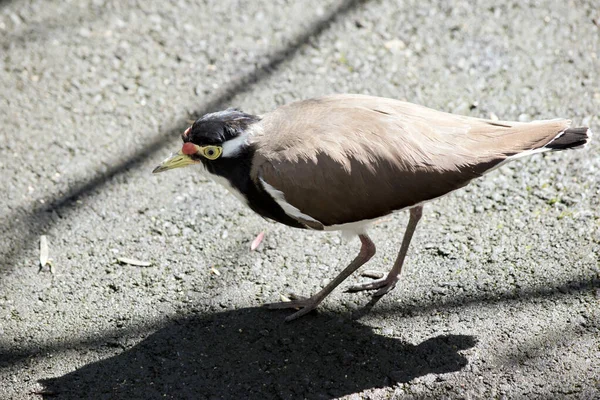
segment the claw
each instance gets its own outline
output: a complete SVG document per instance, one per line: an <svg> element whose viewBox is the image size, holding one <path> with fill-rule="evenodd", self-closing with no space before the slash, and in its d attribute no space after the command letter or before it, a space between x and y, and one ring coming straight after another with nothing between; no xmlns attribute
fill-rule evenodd
<svg viewBox="0 0 600 400"><path fill-rule="evenodd" d="M270 303L263 305L267 308L272 309L280 309L293 308L299 310L291 315L285 318L285 322L289 322L298 318L306 314L315 309L321 301L317 299L313 298L308 298L292 294L290 296L291 300L289 301Z"/></svg>
<svg viewBox="0 0 600 400"><path fill-rule="evenodd" d="M389 292L395 287L399 277L393 277L391 280L388 275L388 277L375 280L354 285L348 288L345 292L355 292L367 290L378 290L374 295L376 297L382 296Z"/></svg>
<svg viewBox="0 0 600 400"><path fill-rule="evenodd" d="M308 305L301 309L295 313L285 318L285 322L289 322L294 320L314 310L315 310L318 305L318 303L317 303L313 305Z"/></svg>

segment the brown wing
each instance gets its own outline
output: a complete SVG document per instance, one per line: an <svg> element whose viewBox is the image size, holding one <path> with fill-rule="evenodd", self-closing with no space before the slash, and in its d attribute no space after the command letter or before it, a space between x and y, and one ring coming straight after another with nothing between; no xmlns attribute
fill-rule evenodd
<svg viewBox="0 0 600 400"><path fill-rule="evenodd" d="M569 125L567 120L556 120L533 123L497 122L447 114L412 104L389 99L356 95L338 95L294 103L279 108L263 117L261 128L252 140L256 149L251 175L256 182L263 180L284 194L285 200L305 214L327 225L340 224L375 218L446 194L465 185L512 155L544 146Z"/></svg>

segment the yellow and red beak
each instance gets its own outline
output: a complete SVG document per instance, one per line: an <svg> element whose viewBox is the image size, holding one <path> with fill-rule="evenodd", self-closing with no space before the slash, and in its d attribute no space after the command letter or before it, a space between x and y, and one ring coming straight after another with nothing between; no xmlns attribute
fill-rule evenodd
<svg viewBox="0 0 600 400"><path fill-rule="evenodd" d="M190 156L185 154L181 151L177 152L179 153L174 154L165 160L151 172L154 173L158 173L166 171L171 169L184 167L190 165L198 163L200 161L193 160Z"/></svg>
<svg viewBox="0 0 600 400"><path fill-rule="evenodd" d="M181 150L177 153L164 160L163 162L152 171L152 173L158 173L166 171L171 169L185 167L189 165L195 164L199 163L199 161L192 159L191 155L198 153L198 146L188 142L184 144Z"/></svg>

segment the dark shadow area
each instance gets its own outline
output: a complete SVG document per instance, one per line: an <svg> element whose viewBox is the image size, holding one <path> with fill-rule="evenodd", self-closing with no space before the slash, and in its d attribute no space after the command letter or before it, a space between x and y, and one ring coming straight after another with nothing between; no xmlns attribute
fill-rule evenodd
<svg viewBox="0 0 600 400"><path fill-rule="evenodd" d="M592 291L600 288L600 278L581 278L563 285L548 287L544 286L526 288L517 292L507 292L499 293L481 292L476 294L466 293L460 295L436 296L426 300L414 301L410 296L402 301L377 305L383 297L373 297L360 309L352 313L352 318L355 322L346 321L345 324L358 324L357 320L369 314L385 316L391 314L408 316L428 314L433 310L440 311L455 308L461 308L473 305L491 305L504 303L508 304L531 300L547 298L557 298L561 296L574 296L586 291ZM74 348L84 348L88 349L101 347L106 343L124 336L144 336L146 332L160 328L160 322L133 329L102 331L97 336L88 338L73 338L63 342L50 344L42 346L8 346L0 344L0 368L41 356L47 353L59 352ZM274 324L282 323L284 316L289 315L294 310L270 311ZM303 325L308 319L304 318L300 321L289 325L293 327ZM347 319L341 315L336 315L340 319ZM203 312L202 308L197 310L198 314ZM324 312L318 309L316 315ZM347 294L354 297L360 294Z"/></svg>
<svg viewBox="0 0 600 400"><path fill-rule="evenodd" d="M18 220L19 226L24 226L27 232L0 261L0 273L6 273L16 261L17 255L22 251L23 246L33 241L35 233L46 229L53 224L52 215L54 211L61 219L67 217L69 213L77 209L76 200L81 198L100 188L111 179L136 167L146 159L153 156L172 140L176 139L189 124L187 116L176 122L172 127L166 129L158 134L143 147L132 153L121 162L110 167L104 172L73 184L67 193L44 199L44 206L33 208L25 211L26 215L22 216L17 211L6 216L6 221L13 221ZM285 61L295 55L298 50L312 38L319 35L331 26L333 22L367 0L347 0L341 2L336 8L326 11L322 17L310 24L308 28L296 37L291 39L284 47L273 52L266 57L268 61L258 65L251 73L233 80L211 100L207 102L190 117L194 119L206 113L228 107L230 102L234 96L252 89L253 85L271 74ZM7 226L7 231L14 231L13 227L12 222Z"/></svg>
<svg viewBox="0 0 600 400"><path fill-rule="evenodd" d="M247 308L208 316L190 317L172 321L136 345L113 357L87 365L67 375L42 381L45 398L75 399L90 398L100 399L115 398L140 399L160 398L227 399L313 398L324 399L337 397L399 382L407 382L416 377L431 373L445 373L458 371L467 365L467 359L459 353L476 345L475 337L462 335L441 335L415 345L377 335L370 328L353 321L342 319L335 315L323 313L306 317L299 323L286 324L282 322L283 313L270 311L260 308Z"/></svg>

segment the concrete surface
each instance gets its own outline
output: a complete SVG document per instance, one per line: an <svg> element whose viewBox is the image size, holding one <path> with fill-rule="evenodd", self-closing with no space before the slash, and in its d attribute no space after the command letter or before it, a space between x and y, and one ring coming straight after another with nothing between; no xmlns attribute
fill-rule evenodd
<svg viewBox="0 0 600 400"><path fill-rule="evenodd" d="M211 1L0 0L0 236L0 399L160 398L255 399L600 398L600 214L599 141L583 151L539 155L505 166L466 189L427 205L398 288L375 304L366 293L348 294L338 289L317 312L291 324L282 323L289 311L269 311L259 307L289 291L310 295L338 273L358 249L357 241L341 242L339 235L302 232L271 224L252 214L223 189L188 169L152 176L150 170L174 149L190 118L231 105L257 114L289 101L334 92L358 92L398 98L461 114L526 120L567 116L600 132L599 28L600 14L597 1L338 1ZM377 226L371 233L379 252L367 269L389 269L395 256L407 218L398 213ZM47 235L56 273L37 268L39 235ZM152 262L150 268L118 264L116 257L132 257ZM267 237L257 252L249 252L249 242L263 229Z"/></svg>

